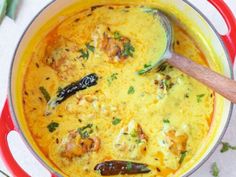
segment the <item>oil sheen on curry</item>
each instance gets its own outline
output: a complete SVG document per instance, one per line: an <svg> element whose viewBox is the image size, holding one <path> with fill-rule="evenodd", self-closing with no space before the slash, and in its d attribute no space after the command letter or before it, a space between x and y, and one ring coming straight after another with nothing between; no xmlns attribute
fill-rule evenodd
<svg viewBox="0 0 236 177"><path fill-rule="evenodd" d="M214 104L214 93L200 83L165 63L145 74L144 70L150 67L163 55L166 45L165 32L155 14L156 10L147 7L133 6L112 6L96 6L78 13L66 19L57 26L43 39L33 53L24 79L24 109L29 128L37 144L42 151L55 166L67 176L125 176L162 177L171 176L184 165L188 163L196 154L209 131ZM173 26L175 39L174 46L175 51L199 63L207 66L204 56L195 43L179 25L173 21Z"/></svg>

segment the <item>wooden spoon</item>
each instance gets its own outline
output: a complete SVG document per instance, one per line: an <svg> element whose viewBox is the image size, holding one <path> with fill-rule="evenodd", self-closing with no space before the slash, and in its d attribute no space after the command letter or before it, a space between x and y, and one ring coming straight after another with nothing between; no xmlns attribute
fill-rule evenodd
<svg viewBox="0 0 236 177"><path fill-rule="evenodd" d="M234 81L224 76L219 74L208 68L198 64L184 57L173 52L172 47L172 27L169 20L166 15L159 11L156 11L155 15L158 15L166 31L167 39L167 47L165 53L162 58L163 59L159 60L155 66L159 65L165 61L172 65L172 66L177 68L183 72L199 81L229 100L234 103L236 103L236 81Z"/></svg>
<svg viewBox="0 0 236 177"><path fill-rule="evenodd" d="M169 64L177 68L183 72L199 81L207 86L216 92L223 96L229 100L234 103L236 103L236 82L228 78L213 71L208 68L198 64L182 56L172 52L172 56L166 60Z"/></svg>

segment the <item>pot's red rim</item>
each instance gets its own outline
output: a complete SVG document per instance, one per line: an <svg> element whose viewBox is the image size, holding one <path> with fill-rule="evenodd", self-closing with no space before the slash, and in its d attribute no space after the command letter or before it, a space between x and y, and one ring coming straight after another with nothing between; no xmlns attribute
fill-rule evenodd
<svg viewBox="0 0 236 177"><path fill-rule="evenodd" d="M38 12L28 25L21 36L21 37L17 44L12 60L10 69L9 80L8 95L9 93L9 102L11 118L14 123L15 126L27 147L30 151L43 166L50 171L50 173L54 176L63 177L54 170L44 162L40 156L34 150L21 129L13 106L13 100L11 92L12 84L11 85L12 78L12 74L14 62L18 49L25 35L28 31L31 26L34 22L41 14L44 10L50 7L57 0L53 0L49 3ZM187 0L183 0L184 2L192 8L199 14L203 17L204 20L208 23L210 27L214 32L221 43L227 57L228 67L229 65L230 71L230 78L232 79L234 78L233 73L233 68L228 50L226 47L226 45L221 38L220 34L219 34L214 26L209 20L200 10ZM217 142L213 147L209 153L191 170L186 174L185 173L184 177L187 177L192 174L202 166L210 157L215 151L222 139L229 125L230 120L232 115L233 105L231 102L230 106L229 115L228 113L227 121L221 134Z"/></svg>
<svg viewBox="0 0 236 177"><path fill-rule="evenodd" d="M10 112L11 118L17 131L20 135L23 140L24 143L27 147L33 156L50 172L52 176L62 177L61 175L52 168L45 163L42 159L35 151L32 146L27 139L27 138L21 129L18 121L17 118L13 104L13 100L11 92L12 84L11 85L12 78L13 72L12 74L14 62L18 49L25 35L28 31L31 26L35 21L42 13L45 10L51 6L57 0L52 0L52 1L44 6L34 17L30 22L25 29L18 42L15 50L12 59L10 70L9 78L8 97Z"/></svg>

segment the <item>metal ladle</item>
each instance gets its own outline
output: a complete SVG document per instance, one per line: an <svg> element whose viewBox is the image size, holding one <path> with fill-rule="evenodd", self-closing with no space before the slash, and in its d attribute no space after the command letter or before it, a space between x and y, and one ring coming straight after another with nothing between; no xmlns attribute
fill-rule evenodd
<svg viewBox="0 0 236 177"><path fill-rule="evenodd" d="M161 59L155 66L156 67L162 63L165 62L169 63L169 64L178 69L184 73L192 77L210 88L214 91L218 93L229 100L234 103L236 103L236 81L234 81L222 75L221 75L206 67L198 64L186 58L185 57L175 53L172 49L172 44L173 38L172 27L170 22L167 16L163 13L157 10L155 15L159 15L159 19L160 19L165 29L167 37L167 43L165 52Z"/></svg>

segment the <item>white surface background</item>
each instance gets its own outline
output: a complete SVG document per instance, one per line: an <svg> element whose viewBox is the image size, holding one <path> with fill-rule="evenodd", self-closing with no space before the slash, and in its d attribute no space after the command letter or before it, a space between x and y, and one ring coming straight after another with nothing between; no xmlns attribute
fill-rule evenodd
<svg viewBox="0 0 236 177"><path fill-rule="evenodd" d="M13 53L18 41L24 30L34 16L39 11L48 3L52 0L22 0L17 18L15 22L9 19L10 18L5 18L0 28L0 110L2 109L7 93L8 79L8 75L11 61ZM9 135L9 143L11 147L13 153L15 157L19 163L31 176L36 177L45 177L50 176L48 172L34 159L21 140L17 133L13 132ZM221 145L218 148L208 161L195 173L190 177L211 177L210 168L213 162L217 162L220 169L220 177L236 177L236 151L230 151L222 154L218 151L220 151ZM206 5L206 0L188 0L193 3L198 7L213 21L215 26L220 30L218 31L224 32L227 30L225 26L220 19L219 15L215 14L213 9ZM224 140L229 142L234 145L236 145L236 109L235 109L231 120L230 125L225 135ZM230 7L233 11L236 17L236 0L224 0ZM4 171L10 175L10 174L0 158L0 170Z"/></svg>

